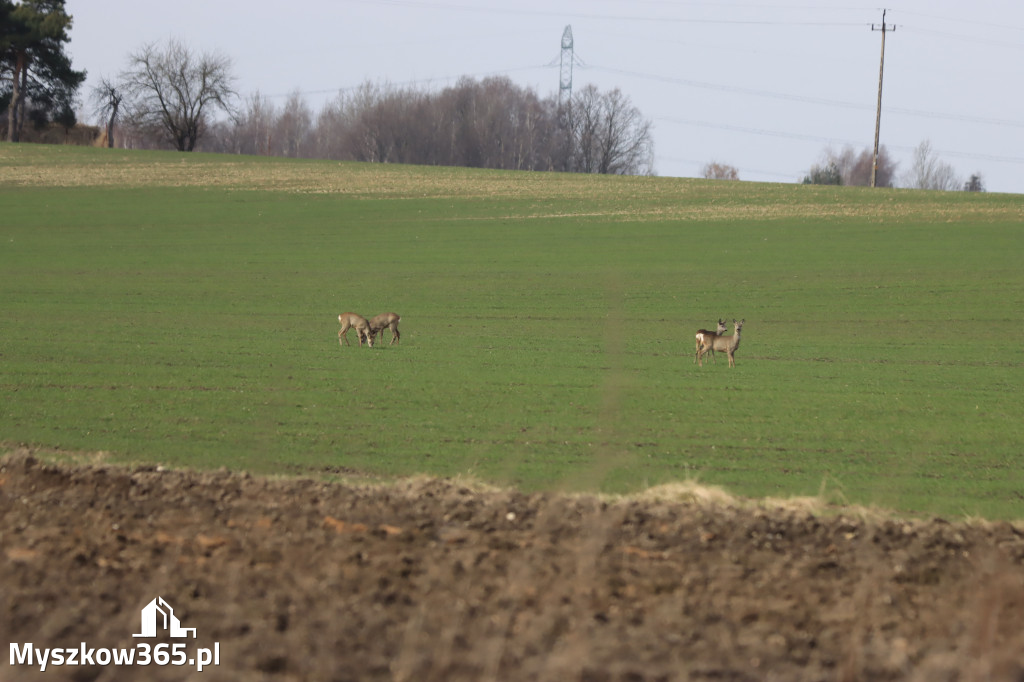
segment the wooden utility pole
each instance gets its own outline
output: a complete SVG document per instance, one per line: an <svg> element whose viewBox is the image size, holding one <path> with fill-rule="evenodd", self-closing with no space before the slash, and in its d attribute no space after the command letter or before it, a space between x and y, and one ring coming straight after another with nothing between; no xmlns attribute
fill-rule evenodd
<svg viewBox="0 0 1024 682"><path fill-rule="evenodd" d="M872 31L880 30L882 34L880 67L875 129L873 158L870 185L872 188L876 187L876 180L878 164L879 144L882 91L884 68L885 42L885 35L887 30L895 31L895 25L889 26L885 23L886 10L883 8L883 13L882 22L880 28L876 28L875 24L872 24Z"/></svg>

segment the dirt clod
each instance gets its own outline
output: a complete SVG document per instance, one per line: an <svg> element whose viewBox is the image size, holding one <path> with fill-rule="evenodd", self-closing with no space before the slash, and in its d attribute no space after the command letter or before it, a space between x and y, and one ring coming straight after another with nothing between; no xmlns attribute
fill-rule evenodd
<svg viewBox="0 0 1024 682"><path fill-rule="evenodd" d="M135 647L142 608L160 595L185 627L198 630L188 646L220 647L220 663L198 674L189 666L49 668L48 679L515 680L1024 680L1024 533L1018 525L884 520L717 503L627 499L619 501L510 491L479 491L446 480L416 479L385 487L333 484L305 479L267 479L242 474L46 464L24 451L0 458L0 629L10 642L46 647ZM3 679L38 679L38 667L5 667Z"/></svg>

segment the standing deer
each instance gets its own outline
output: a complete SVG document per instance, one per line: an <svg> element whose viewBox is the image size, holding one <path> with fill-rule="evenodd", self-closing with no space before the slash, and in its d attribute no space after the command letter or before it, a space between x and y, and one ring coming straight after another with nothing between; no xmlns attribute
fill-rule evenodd
<svg viewBox="0 0 1024 682"><path fill-rule="evenodd" d="M723 335L727 329L726 323L723 320L719 319L716 332L711 332L707 330L703 329L697 331L695 336L696 340L696 350L694 363L697 363L699 357L703 351L711 350L713 358L717 365L717 360L713 351L711 348L712 340L716 337Z"/></svg>
<svg viewBox="0 0 1024 682"><path fill-rule="evenodd" d="M355 313L348 312L340 314L338 318L341 328L338 334L339 340L339 345L341 345L343 339L345 345L350 345L347 336L347 331L351 328L356 329L358 342L361 347L365 337L368 347L373 347L373 338L368 321L363 317Z"/></svg>
<svg viewBox="0 0 1024 682"><path fill-rule="evenodd" d="M735 367L734 353L739 348L740 342L741 330L745 320L737 322L734 318L735 332L733 336L716 336L713 340L710 348L703 351L698 359L698 364L701 365L700 359L709 351L726 351L728 358L730 367Z"/></svg>
<svg viewBox="0 0 1024 682"><path fill-rule="evenodd" d="M393 333L391 344L392 345L400 340L400 334L398 328L398 323L401 319L397 313L390 312L377 315L369 320L370 335L373 336L380 332L380 342L383 342L383 329L390 329Z"/></svg>

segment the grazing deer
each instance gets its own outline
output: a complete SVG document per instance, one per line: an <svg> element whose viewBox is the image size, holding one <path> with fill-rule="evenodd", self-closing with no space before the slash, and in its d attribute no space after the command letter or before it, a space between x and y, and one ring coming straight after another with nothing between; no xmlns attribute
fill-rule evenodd
<svg viewBox="0 0 1024 682"><path fill-rule="evenodd" d="M368 347L373 347L373 339L368 321L363 317L355 313L341 313L338 317L341 327L338 334L339 340L339 345L341 345L343 339L345 345L350 345L347 336L347 331L351 328L356 329L359 346L362 346L364 338L367 342Z"/></svg>
<svg viewBox="0 0 1024 682"><path fill-rule="evenodd" d="M391 344L392 345L400 340L400 333L398 327L398 323L401 319L397 313L390 312L377 315L369 320L370 335L373 336L380 332L380 342L383 343L383 329L390 329L393 333Z"/></svg>
<svg viewBox="0 0 1024 682"><path fill-rule="evenodd" d="M726 324L723 320L719 319L716 332L711 332L704 329L698 330L696 334L696 350L694 363L697 363L698 359L702 351L710 350L713 358L717 362L715 355L711 347L713 339L724 334L727 330Z"/></svg>
<svg viewBox="0 0 1024 682"><path fill-rule="evenodd" d="M737 322L734 318L735 332L733 336L716 336L713 340L710 348L703 351L700 355L701 357L709 351L725 351L727 354L730 368L735 366L734 352L739 348L740 342L741 330L745 320ZM697 364L701 365L700 358Z"/></svg>

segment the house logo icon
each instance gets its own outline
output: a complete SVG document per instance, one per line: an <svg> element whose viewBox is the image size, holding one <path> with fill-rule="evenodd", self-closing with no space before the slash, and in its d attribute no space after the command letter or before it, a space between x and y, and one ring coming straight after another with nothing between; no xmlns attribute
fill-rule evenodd
<svg viewBox="0 0 1024 682"><path fill-rule="evenodd" d="M142 632L138 634L133 634L133 637L156 637L161 623L164 630L168 630L171 637L183 637L187 638L190 632L192 637L196 639L196 628L182 628L179 619L173 614L173 609L163 598L158 596L143 608L141 612L141 620Z"/></svg>

